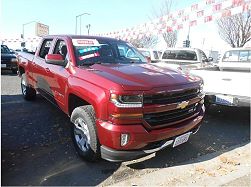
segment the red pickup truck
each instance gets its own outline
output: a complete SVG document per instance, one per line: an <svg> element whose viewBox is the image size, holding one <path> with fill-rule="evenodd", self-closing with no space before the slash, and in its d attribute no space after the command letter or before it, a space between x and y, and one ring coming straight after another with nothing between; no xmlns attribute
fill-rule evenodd
<svg viewBox="0 0 251 187"><path fill-rule="evenodd" d="M54 36L47 36L43 38L34 55L26 53L20 53L18 59L18 68L21 79L22 94L26 100L33 100L38 92L44 97L57 106L70 117L72 128L72 135L74 144L79 155L90 161L94 161L101 158L111 161L122 161L135 159L160 150L168 146L175 147L187 141L190 135L196 133L200 126L205 111L204 106L203 82L200 78L185 74L169 69L160 67L156 64L148 64L142 54L130 44L124 41L110 38L91 36L56 35Z"/></svg>

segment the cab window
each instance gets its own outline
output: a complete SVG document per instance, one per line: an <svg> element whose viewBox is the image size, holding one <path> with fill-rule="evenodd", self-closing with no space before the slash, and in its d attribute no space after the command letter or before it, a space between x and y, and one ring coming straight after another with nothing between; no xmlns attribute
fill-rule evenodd
<svg viewBox="0 0 251 187"><path fill-rule="evenodd" d="M251 62L251 51L249 50L235 50L231 51L227 51L224 55L222 61L225 62Z"/></svg>
<svg viewBox="0 0 251 187"><path fill-rule="evenodd" d="M53 54L58 54L62 55L63 59L65 59L68 53L67 47L65 41L63 40L58 40L54 49Z"/></svg>
<svg viewBox="0 0 251 187"><path fill-rule="evenodd" d="M197 61L197 56L195 52L194 51L186 50L166 50L163 55L162 58L163 59L181 60Z"/></svg>
<svg viewBox="0 0 251 187"><path fill-rule="evenodd" d="M45 57L49 52L50 47L53 39L45 39L43 42L39 52L39 57L43 58L44 60Z"/></svg>

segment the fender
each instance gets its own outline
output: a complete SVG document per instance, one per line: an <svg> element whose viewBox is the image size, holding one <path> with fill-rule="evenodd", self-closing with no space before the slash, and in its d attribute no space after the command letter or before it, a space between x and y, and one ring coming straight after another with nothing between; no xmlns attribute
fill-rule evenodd
<svg viewBox="0 0 251 187"><path fill-rule="evenodd" d="M68 111L69 105L69 94L73 94L77 96L87 102L91 104L94 108L96 115L97 119L100 119L105 120L108 118L108 114L107 105L109 96L107 96L108 92L108 90L106 90L88 82L78 78L74 77L69 77L68 82L68 88L66 100L66 105L68 116L70 111Z"/></svg>

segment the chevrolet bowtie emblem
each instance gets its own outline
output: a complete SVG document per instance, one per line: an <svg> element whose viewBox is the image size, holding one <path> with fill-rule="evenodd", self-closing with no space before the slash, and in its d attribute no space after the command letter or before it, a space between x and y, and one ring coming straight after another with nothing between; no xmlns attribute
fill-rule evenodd
<svg viewBox="0 0 251 187"><path fill-rule="evenodd" d="M177 105L177 108L183 109L187 107L189 103L189 101L183 101Z"/></svg>

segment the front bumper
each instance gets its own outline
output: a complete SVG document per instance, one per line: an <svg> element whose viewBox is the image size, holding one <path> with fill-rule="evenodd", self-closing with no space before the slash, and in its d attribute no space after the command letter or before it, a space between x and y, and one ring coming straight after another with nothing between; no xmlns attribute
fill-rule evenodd
<svg viewBox="0 0 251 187"><path fill-rule="evenodd" d="M203 105L198 116L192 119L187 120L178 124L164 128L148 131L140 124L136 125L114 125L107 122L98 122L97 127L98 133L101 146L101 157L106 160L115 162L119 162L124 161L136 159L141 157L163 149L168 146L172 145L175 137L188 132L196 132L199 127L204 115L205 109ZM130 140L127 145L122 147L120 144L120 139L121 133L126 133L130 134Z"/></svg>
<svg viewBox="0 0 251 187"><path fill-rule="evenodd" d="M17 62L5 61L1 61L1 69L8 70L17 70Z"/></svg>
<svg viewBox="0 0 251 187"><path fill-rule="evenodd" d="M164 140L155 144L155 145L156 146L151 149L147 149L131 151L120 151L113 149L107 147L102 145L101 148L101 157L106 160L113 162L120 162L127 161L140 158L144 156L148 155L166 148L172 145L173 145L174 141L176 137L173 137L173 138L166 140ZM196 134L198 131L200 126L196 128L191 130L192 134Z"/></svg>

